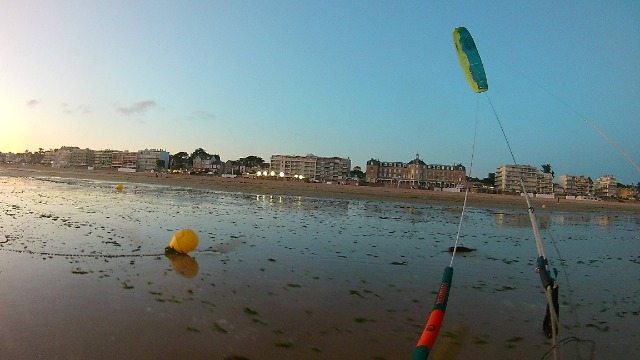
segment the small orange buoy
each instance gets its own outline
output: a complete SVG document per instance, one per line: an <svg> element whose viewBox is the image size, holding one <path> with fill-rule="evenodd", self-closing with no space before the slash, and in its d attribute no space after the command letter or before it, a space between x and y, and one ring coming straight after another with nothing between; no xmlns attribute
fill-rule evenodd
<svg viewBox="0 0 640 360"><path fill-rule="evenodd" d="M183 229L176 232L173 236L171 241L169 245L170 248L179 253L188 253L192 251L197 247L198 243L198 236L193 230L189 229Z"/></svg>

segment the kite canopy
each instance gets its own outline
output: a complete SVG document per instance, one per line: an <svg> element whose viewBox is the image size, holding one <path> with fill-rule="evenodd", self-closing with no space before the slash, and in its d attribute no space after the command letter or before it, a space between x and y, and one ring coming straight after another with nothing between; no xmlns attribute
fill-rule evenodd
<svg viewBox="0 0 640 360"><path fill-rule="evenodd" d="M488 90L488 83L482 62L478 51L474 41L471 35L467 29L463 27L459 27L453 30L453 38L457 53L462 69L469 84L474 92L479 93Z"/></svg>

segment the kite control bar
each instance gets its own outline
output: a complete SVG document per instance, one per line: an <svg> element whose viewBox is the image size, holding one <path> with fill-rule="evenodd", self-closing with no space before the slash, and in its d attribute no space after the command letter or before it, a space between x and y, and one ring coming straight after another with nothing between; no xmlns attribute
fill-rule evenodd
<svg viewBox="0 0 640 360"><path fill-rule="evenodd" d="M543 323L543 330L547 338L552 338L558 331L559 306L558 297L558 285L554 278L551 275L547 259L540 255L537 260L537 264L536 271L539 275L545 292L550 293L555 313L555 317L551 315L549 303L547 303L546 314Z"/></svg>
<svg viewBox="0 0 640 360"><path fill-rule="evenodd" d="M453 267L446 267L443 274L442 281L437 298L429 318L421 336L412 354L412 360L423 360L427 359L429 352L432 348L436 340L441 327L446 309L453 276Z"/></svg>

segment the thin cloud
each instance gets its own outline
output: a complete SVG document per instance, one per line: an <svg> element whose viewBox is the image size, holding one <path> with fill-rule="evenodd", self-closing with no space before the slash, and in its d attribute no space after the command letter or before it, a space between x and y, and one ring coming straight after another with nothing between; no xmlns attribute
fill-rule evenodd
<svg viewBox="0 0 640 360"><path fill-rule="evenodd" d="M67 103L62 103L61 106L62 110L65 114L72 115L77 113L84 114L90 114L92 110L88 107L84 105L79 105L75 107L72 106Z"/></svg>
<svg viewBox="0 0 640 360"><path fill-rule="evenodd" d="M43 101L36 99L32 99L28 101L27 101L26 105L31 108L33 108L40 104Z"/></svg>
<svg viewBox="0 0 640 360"><path fill-rule="evenodd" d="M124 115L141 114L145 114L148 109L158 105L154 100L147 100L134 103L130 106L126 107L117 107L117 111Z"/></svg>
<svg viewBox="0 0 640 360"><path fill-rule="evenodd" d="M195 120L199 120L212 121L216 119L215 115L207 111L194 111L189 117L189 119Z"/></svg>

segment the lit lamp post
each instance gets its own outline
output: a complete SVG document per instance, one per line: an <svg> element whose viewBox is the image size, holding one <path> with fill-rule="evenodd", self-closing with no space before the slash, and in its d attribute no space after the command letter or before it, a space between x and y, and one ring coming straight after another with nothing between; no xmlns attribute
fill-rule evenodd
<svg viewBox="0 0 640 360"><path fill-rule="evenodd" d="M280 178L284 178L285 175L284 172L280 172L279 174Z"/></svg>

